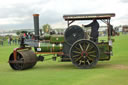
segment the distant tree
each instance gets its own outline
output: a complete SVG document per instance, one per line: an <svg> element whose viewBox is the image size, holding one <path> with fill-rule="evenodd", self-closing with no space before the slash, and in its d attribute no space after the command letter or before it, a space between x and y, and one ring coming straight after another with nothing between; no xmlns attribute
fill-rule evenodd
<svg viewBox="0 0 128 85"><path fill-rule="evenodd" d="M16 33L17 35L21 35L19 34L22 32L18 31Z"/></svg>
<svg viewBox="0 0 128 85"><path fill-rule="evenodd" d="M45 33L49 33L51 29L51 26L48 24L46 24L42 26L42 28L44 32Z"/></svg>
<svg viewBox="0 0 128 85"><path fill-rule="evenodd" d="M21 31L21 33L27 33L27 31Z"/></svg>

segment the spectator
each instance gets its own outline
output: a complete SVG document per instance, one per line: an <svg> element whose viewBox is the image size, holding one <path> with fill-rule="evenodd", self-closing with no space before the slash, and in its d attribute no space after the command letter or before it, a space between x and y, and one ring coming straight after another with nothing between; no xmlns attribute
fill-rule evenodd
<svg viewBox="0 0 128 85"><path fill-rule="evenodd" d="M8 39L8 44L11 45L12 39L10 35Z"/></svg>
<svg viewBox="0 0 128 85"><path fill-rule="evenodd" d="M3 46L3 41L4 40L0 39L0 45Z"/></svg>
<svg viewBox="0 0 128 85"><path fill-rule="evenodd" d="M8 45L11 45L10 38L8 38Z"/></svg>
<svg viewBox="0 0 128 85"><path fill-rule="evenodd" d="M28 35L28 39L31 39L31 35L29 31Z"/></svg>
<svg viewBox="0 0 128 85"><path fill-rule="evenodd" d="M20 38L18 38L18 44L20 44Z"/></svg>
<svg viewBox="0 0 128 85"><path fill-rule="evenodd" d="M17 43L17 39L15 37L14 43L15 41L15 46Z"/></svg>
<svg viewBox="0 0 128 85"><path fill-rule="evenodd" d="M16 42L14 41L16 40L12 39L13 44Z"/></svg>
<svg viewBox="0 0 128 85"><path fill-rule="evenodd" d="M4 42L3 38L1 44L3 47Z"/></svg>

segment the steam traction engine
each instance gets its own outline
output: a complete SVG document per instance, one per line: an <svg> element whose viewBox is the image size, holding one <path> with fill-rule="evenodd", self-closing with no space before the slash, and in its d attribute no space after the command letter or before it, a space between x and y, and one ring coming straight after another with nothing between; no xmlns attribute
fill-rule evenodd
<svg viewBox="0 0 128 85"><path fill-rule="evenodd" d="M39 14L33 14L34 20L34 26L35 36L34 40L32 39L26 39L23 37L22 36L20 47L14 49L9 58L9 63L12 69L17 70L21 70L31 68L38 62L36 61L41 61L45 60L44 54L51 54L55 55L51 58L55 61L57 57L60 57L62 62L66 61L70 61L74 64L73 65L79 68L83 68L85 69L94 67L97 63L98 61L109 60L112 53L112 49L111 32L110 20L112 16L113 17L116 15L113 13L109 13L107 14L90 14L70 15L64 15L63 18L64 18L66 22L67 20L68 28L65 30L64 35L56 34L44 33L42 36L39 30ZM98 32L99 24L96 20L100 20L107 24L108 34L108 40L107 42L101 41L103 42L98 42ZM90 27L91 31L91 33L89 34L81 27L77 25L71 25L74 21L78 21L79 20L92 20L93 22L88 25L83 25L84 28ZM33 47L35 51L32 50L32 46Z"/></svg>

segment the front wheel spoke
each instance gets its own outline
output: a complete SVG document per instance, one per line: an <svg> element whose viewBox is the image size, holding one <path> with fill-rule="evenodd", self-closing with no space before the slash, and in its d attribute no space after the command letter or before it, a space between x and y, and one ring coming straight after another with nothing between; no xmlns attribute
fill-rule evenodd
<svg viewBox="0 0 128 85"><path fill-rule="evenodd" d="M20 64L21 69L23 66L23 64Z"/></svg>
<svg viewBox="0 0 128 85"><path fill-rule="evenodd" d="M18 64L15 64L15 67L18 68Z"/></svg>
<svg viewBox="0 0 128 85"><path fill-rule="evenodd" d="M18 56L15 58L18 60L21 58Z"/></svg>

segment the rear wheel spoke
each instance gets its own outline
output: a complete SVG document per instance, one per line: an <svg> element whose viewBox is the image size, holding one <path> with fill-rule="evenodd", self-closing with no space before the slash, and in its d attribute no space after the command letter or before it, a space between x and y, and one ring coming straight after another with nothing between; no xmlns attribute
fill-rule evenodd
<svg viewBox="0 0 128 85"><path fill-rule="evenodd" d="M82 60L80 60L79 63L80 66L82 64Z"/></svg>
<svg viewBox="0 0 128 85"><path fill-rule="evenodd" d="M82 44L79 44L81 51L84 51L82 46L80 45Z"/></svg>
<svg viewBox="0 0 128 85"><path fill-rule="evenodd" d="M81 54L81 52L75 51L73 51L74 53Z"/></svg>
<svg viewBox="0 0 128 85"><path fill-rule="evenodd" d="M97 52L95 51L92 51L88 52L88 54L95 53Z"/></svg>
<svg viewBox="0 0 128 85"><path fill-rule="evenodd" d="M92 50L94 47L93 46L91 47L90 45L90 49L89 47L87 51L86 49L87 52Z"/></svg>
<svg viewBox="0 0 128 85"><path fill-rule="evenodd" d="M76 57L81 56L79 55L76 55L72 56L73 58Z"/></svg>
<svg viewBox="0 0 128 85"><path fill-rule="evenodd" d="M94 60L94 59L88 56L87 57L88 59L92 61Z"/></svg>
<svg viewBox="0 0 128 85"><path fill-rule="evenodd" d="M75 48L79 51L81 51L80 48L79 48L75 46Z"/></svg>
<svg viewBox="0 0 128 85"><path fill-rule="evenodd" d="M84 59L83 63L85 66L85 62L86 62Z"/></svg>
<svg viewBox="0 0 128 85"><path fill-rule="evenodd" d="M79 57L74 61L76 62L82 58L81 56Z"/></svg>
<svg viewBox="0 0 128 85"><path fill-rule="evenodd" d="M84 42L83 45L84 52L86 48L84 47L86 46Z"/></svg>
<svg viewBox="0 0 128 85"><path fill-rule="evenodd" d="M96 55L90 55L88 56L96 58Z"/></svg>
<svg viewBox="0 0 128 85"><path fill-rule="evenodd" d="M87 51L90 45L91 44L88 44L85 51Z"/></svg>
<svg viewBox="0 0 128 85"><path fill-rule="evenodd" d="M87 58L87 62L90 66L90 62Z"/></svg>

